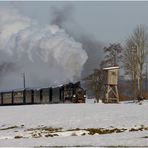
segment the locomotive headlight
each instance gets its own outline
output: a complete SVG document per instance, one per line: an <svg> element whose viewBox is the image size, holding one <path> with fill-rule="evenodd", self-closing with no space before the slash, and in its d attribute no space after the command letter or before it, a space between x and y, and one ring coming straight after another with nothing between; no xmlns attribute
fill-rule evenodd
<svg viewBox="0 0 148 148"><path fill-rule="evenodd" d="M83 96L86 97L86 95Z"/></svg>
<svg viewBox="0 0 148 148"><path fill-rule="evenodd" d="M73 95L73 97L76 97L76 95Z"/></svg>

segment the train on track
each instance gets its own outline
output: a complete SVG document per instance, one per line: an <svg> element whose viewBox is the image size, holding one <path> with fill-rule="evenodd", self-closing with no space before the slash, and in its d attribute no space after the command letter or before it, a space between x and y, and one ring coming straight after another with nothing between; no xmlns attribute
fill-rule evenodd
<svg viewBox="0 0 148 148"><path fill-rule="evenodd" d="M71 83L59 86L54 87L38 88L29 88L16 90L6 91L1 91L0 94L0 105L16 105L35 104L46 104L65 103L85 103L86 93L86 91L81 87L80 82L76 82L78 83Z"/></svg>

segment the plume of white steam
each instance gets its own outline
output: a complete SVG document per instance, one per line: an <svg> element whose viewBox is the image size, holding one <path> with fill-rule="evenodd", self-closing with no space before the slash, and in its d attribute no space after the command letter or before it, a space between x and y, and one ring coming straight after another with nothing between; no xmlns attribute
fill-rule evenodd
<svg viewBox="0 0 148 148"><path fill-rule="evenodd" d="M66 34L64 30L55 25L41 25L33 20L30 19L19 14L18 10L12 9L1 9L0 12L0 77L0 88L12 88L20 87L21 80L20 76L22 72L26 72L26 80L27 86L44 86L57 84L70 82L75 81L79 79L84 65L87 59L87 53L82 49L82 45L74 40L73 38ZM8 66L3 67L3 65L11 65L11 68Z"/></svg>

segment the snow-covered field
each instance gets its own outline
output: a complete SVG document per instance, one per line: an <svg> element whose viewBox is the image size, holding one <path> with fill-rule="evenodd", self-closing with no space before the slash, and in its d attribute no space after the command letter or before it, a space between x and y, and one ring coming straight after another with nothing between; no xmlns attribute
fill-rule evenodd
<svg viewBox="0 0 148 148"><path fill-rule="evenodd" d="M20 146L18 147L25 146L88 146L86 147L95 146L99 147L116 146L148 146L148 102L146 101L141 105L129 102L117 104L95 104L91 103L81 104L60 104L38 105L12 106L0 106L0 146Z"/></svg>

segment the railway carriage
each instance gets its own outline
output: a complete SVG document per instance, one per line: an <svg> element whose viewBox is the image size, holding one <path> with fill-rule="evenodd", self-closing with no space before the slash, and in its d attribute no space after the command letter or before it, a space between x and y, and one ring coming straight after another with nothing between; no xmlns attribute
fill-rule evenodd
<svg viewBox="0 0 148 148"><path fill-rule="evenodd" d="M65 103L85 103L86 91L81 87L80 82L76 82L78 83L71 83L59 86L53 87L42 88L34 89L28 89L19 90L5 91L0 92L0 105L15 105L34 104L46 104Z"/></svg>

